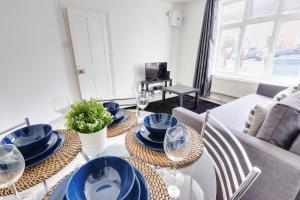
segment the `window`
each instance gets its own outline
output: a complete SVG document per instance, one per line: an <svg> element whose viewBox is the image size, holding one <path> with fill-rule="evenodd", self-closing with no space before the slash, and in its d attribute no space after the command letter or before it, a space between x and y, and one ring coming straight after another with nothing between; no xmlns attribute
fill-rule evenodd
<svg viewBox="0 0 300 200"><path fill-rule="evenodd" d="M300 78L300 0L221 0L219 7L219 25L216 56L216 64L215 73L218 74L248 79L265 80L273 80L288 84Z"/></svg>
<svg viewBox="0 0 300 200"><path fill-rule="evenodd" d="M219 51L218 62L218 66L219 66L224 70L234 70L235 62L237 55L238 43L239 33L239 29L227 29L229 30L224 30L221 34L220 46Z"/></svg>

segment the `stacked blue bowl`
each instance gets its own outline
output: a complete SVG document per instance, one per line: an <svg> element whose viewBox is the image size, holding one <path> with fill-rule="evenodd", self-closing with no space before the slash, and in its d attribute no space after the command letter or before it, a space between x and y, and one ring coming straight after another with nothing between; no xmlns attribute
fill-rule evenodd
<svg viewBox="0 0 300 200"><path fill-rule="evenodd" d="M111 101L109 102L107 102L103 103L103 105L107 110L113 117L113 121L111 125L115 125L120 123L127 119L127 117L128 117L126 112L122 109L121 109L119 104Z"/></svg>
<svg viewBox="0 0 300 200"><path fill-rule="evenodd" d="M159 138L163 139L165 135L166 131L169 127L173 127L177 125L178 124L178 120L174 117L168 114L164 113L154 113L144 118L144 125L153 137Z"/></svg>
<svg viewBox="0 0 300 200"><path fill-rule="evenodd" d="M28 155L32 152L41 147L46 145L50 138L52 134L52 128L50 125L44 124L36 124L19 129L7 135L2 141L2 143L7 144L14 144L23 155L24 156Z"/></svg>
<svg viewBox="0 0 300 200"><path fill-rule="evenodd" d="M102 104L104 105L103 106L107 109L107 111L111 113L112 116L115 116L120 109L120 107L118 103L112 102L106 102Z"/></svg>
<svg viewBox="0 0 300 200"><path fill-rule="evenodd" d="M106 199L117 200L149 200L149 195L148 188L145 180L139 171L135 168L127 161L121 158L117 157L112 157L109 156L97 158L91 161L82 166L78 171L74 173L67 184L66 195L66 200Z"/></svg>
<svg viewBox="0 0 300 200"><path fill-rule="evenodd" d="M164 139L166 132L169 127L174 127L178 125L178 120L174 117L168 114L164 113L155 113L145 117L142 124L139 126L135 134L135 139L141 144L147 148L157 151L164 151L163 146Z"/></svg>
<svg viewBox="0 0 300 200"><path fill-rule="evenodd" d="M64 141L64 138L62 134L57 132L53 131L51 126L47 124L34 124L36 125L31 125L17 130L10 133L1 140L0 144L11 144L15 145L22 154L25 160L26 167L29 167L39 163L47 158L57 150L61 146Z"/></svg>

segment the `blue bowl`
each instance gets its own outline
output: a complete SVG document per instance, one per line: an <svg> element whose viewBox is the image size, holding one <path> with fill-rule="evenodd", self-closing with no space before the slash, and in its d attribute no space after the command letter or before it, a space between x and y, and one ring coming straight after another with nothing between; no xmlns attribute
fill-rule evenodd
<svg viewBox="0 0 300 200"><path fill-rule="evenodd" d="M144 124L146 128L147 128L151 135L157 138L164 138L166 131L169 127L172 127L177 126L178 122L178 120L174 117L168 114L164 113L154 113L156 114L152 114L144 118Z"/></svg>
<svg viewBox="0 0 300 200"><path fill-rule="evenodd" d="M20 151L23 155L23 156L30 155L30 153L42 147L46 146L51 137L52 133L52 128L50 125L46 124L36 124L19 129L9 134L4 138L2 139L1 143L4 144L14 144Z"/></svg>
<svg viewBox="0 0 300 200"><path fill-rule="evenodd" d="M106 110L109 112L114 116L116 115L120 108L119 104L112 102L107 102L103 103L103 106L108 109Z"/></svg>
<svg viewBox="0 0 300 200"><path fill-rule="evenodd" d="M136 179L134 169L129 162L121 158L117 157L111 157L100 157L93 160L89 162L84 165L76 172L72 176L68 183L68 186L66 194L67 199L72 200L100 199L115 199L119 200L128 199Z"/></svg>

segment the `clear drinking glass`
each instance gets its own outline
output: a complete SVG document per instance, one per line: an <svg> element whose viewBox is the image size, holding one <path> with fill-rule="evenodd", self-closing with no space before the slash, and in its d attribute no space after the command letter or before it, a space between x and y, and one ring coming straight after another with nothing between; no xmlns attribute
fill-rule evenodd
<svg viewBox="0 0 300 200"><path fill-rule="evenodd" d="M144 110L148 105L149 103L149 93L146 91L140 91L138 92L137 93L137 112L138 118L140 118L140 114L139 110L140 108L143 112Z"/></svg>
<svg viewBox="0 0 300 200"><path fill-rule="evenodd" d="M70 102L67 96L62 96L60 97L54 98L52 102L53 104L54 111L60 114L65 115L66 115L70 108Z"/></svg>
<svg viewBox="0 0 300 200"><path fill-rule="evenodd" d="M0 188L11 187L12 187L13 190L15 194L15 199L20 200L34 200L35 196L31 193L29 193L19 194L14 184L15 184L22 175L24 171L25 167L25 161L22 155L18 149L13 145L0 145Z"/></svg>
<svg viewBox="0 0 300 200"><path fill-rule="evenodd" d="M180 171L176 170L177 162L184 160L188 155L190 153L191 145L191 138L190 133L187 128L185 128L182 124L176 125L178 126L168 128L164 139L164 151L168 158L174 162L174 167L169 176L173 176L174 180L168 187L168 192L171 198L175 198L179 197L180 193L180 190L178 186L181 185L180 182L183 182L184 179L182 174Z"/></svg>

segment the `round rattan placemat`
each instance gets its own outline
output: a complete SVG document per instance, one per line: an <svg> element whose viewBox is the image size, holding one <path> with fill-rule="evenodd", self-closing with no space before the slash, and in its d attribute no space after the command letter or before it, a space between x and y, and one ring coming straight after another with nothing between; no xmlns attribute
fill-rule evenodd
<svg viewBox="0 0 300 200"><path fill-rule="evenodd" d="M126 147L130 154L136 157L142 161L150 164L155 166L168 167L172 167L174 164L165 154L164 152L160 152L149 149L137 142L134 136L137 127L132 127L127 133L125 139L125 143ZM180 168L185 167L191 164L198 159L201 155L203 151L204 144L202 138L199 133L190 127L186 126L189 130L192 136L192 145L191 150L188 156L182 161L176 163L176 166Z"/></svg>
<svg viewBox="0 0 300 200"><path fill-rule="evenodd" d="M150 196L150 200L167 200L169 199L168 194L165 183L164 182L160 176L155 170L153 167L148 164L145 163L140 161L135 158L129 158L128 161L141 172L144 176L148 185L149 192ZM45 196L42 200L48 200L48 199L53 191L54 191L56 186L54 186Z"/></svg>
<svg viewBox="0 0 300 200"><path fill-rule="evenodd" d="M108 127L107 136L108 138L117 136L122 134L126 132L133 127L137 125L137 119L135 113L128 111L124 111L128 113L128 118L123 122L119 124Z"/></svg>
<svg viewBox="0 0 300 200"><path fill-rule="evenodd" d="M63 146L54 154L44 161L39 164L29 168L25 169L25 170L22 176L18 181L16 185L18 191L22 191L34 186L48 179L60 171L67 165L77 156L81 149L81 145L80 140L77 133L73 131L59 130L59 132L64 133L65 139ZM10 188L0 189L0 196L4 196L12 194L12 190Z"/></svg>

